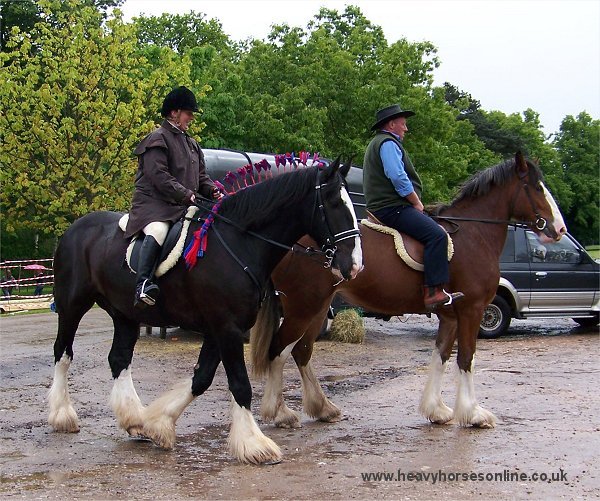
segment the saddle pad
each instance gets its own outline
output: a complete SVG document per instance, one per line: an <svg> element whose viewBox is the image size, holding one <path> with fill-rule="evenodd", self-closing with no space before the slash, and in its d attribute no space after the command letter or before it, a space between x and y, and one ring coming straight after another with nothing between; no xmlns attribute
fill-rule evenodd
<svg viewBox="0 0 600 501"><path fill-rule="evenodd" d="M159 262L155 274L156 278L161 276L174 267L178 260L182 255L185 247L185 243L191 220L200 209L195 206L190 206L187 210L186 214L183 220L176 223L171 227L163 245ZM125 260L131 271L135 272L139 254L139 248L143 239L138 238L140 234L136 234L132 239L126 250ZM126 226L129 215L125 214L119 221L119 226L123 231Z"/></svg>
<svg viewBox="0 0 600 501"><path fill-rule="evenodd" d="M361 224L375 231L390 235L393 237L395 248L398 255L404 262L409 267L417 271L424 271L423 260L423 252L424 246L415 239L405 234L402 234L396 230L390 227L375 223L366 219L362 219ZM449 234L448 236L448 261L451 261L454 251L453 242Z"/></svg>

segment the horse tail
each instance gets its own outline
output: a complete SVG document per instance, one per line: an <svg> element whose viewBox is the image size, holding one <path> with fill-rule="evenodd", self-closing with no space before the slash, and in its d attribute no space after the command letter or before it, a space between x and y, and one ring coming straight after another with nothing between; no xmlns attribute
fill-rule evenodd
<svg viewBox="0 0 600 501"><path fill-rule="evenodd" d="M265 377L268 373L270 364L269 349L273 338L280 325L281 314L279 301L275 293L274 287L270 279L266 287L266 295L258 314L256 322L250 332L250 343L251 359L253 366L253 375L258 378Z"/></svg>

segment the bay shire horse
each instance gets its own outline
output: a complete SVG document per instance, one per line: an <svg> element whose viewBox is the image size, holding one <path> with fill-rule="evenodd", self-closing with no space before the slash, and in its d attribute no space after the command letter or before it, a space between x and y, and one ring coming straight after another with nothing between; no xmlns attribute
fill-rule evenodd
<svg viewBox="0 0 600 501"><path fill-rule="evenodd" d="M49 393L49 422L57 432L75 432L79 430L78 418L69 398L67 372L73 357L73 340L81 318L96 303L113 318L114 338L108 358L114 381L111 403L119 425L131 435L149 438L160 447L170 450L175 444L175 422L191 401L210 387L218 365L223 363L232 397L229 451L242 462L259 463L277 461L282 457L279 447L261 432L250 413L252 391L244 361L243 336L254 324L265 288L273 269L302 235L309 234L329 256L329 262L345 280L354 278L363 265L357 221L344 179L350 167L349 163L340 168L339 159L324 168L312 167L291 172L249 187L223 200L219 212L223 219L216 218L208 233L210 241L206 255L189 271L181 258L174 268L157 280L162 293L155 307L139 310L133 307L135 275L123 266L127 243L117 223L122 214L111 212L91 213L77 220L66 232L59 243L54 260L55 286L54 293L58 319L58 333L54 348L55 367L53 384ZM175 325L202 332L205 336L192 378L183 382L146 407L141 402L132 383L131 364L140 323L156 326ZM190 230L198 229L202 221L191 222Z"/></svg>
<svg viewBox="0 0 600 501"><path fill-rule="evenodd" d="M491 427L495 426L495 415L478 405L475 395L472 374L477 335L484 308L494 297L499 281L499 257L506 241L508 220L521 219L539 235L548 240L559 240L566 230L560 211L543 182L540 169L518 153L514 159L478 172L463 185L457 197L449 206L437 207L440 222L452 235L455 255L451 258L449 291L463 291L465 298L435 312L439 319L439 328L429 370L429 375L420 404L420 412L433 423L446 423L452 419L464 426ZM426 312L422 296L423 274L406 265L396 253L392 237L361 225L364 270L352 282L340 282L326 274L314 261L289 254L276 268L272 278L283 307L283 321L280 327L277 306L273 301L263 304L259 319L251 334L252 353L255 374L268 376L261 407L262 418L281 427L299 427L299 416L284 404L282 391L283 365L291 352L301 374L304 412L311 417L330 422L340 420L340 410L326 398L317 380L310 361L314 342L321 329L334 294L339 292L345 300L368 311L390 316ZM441 394L442 377L456 337L458 341L457 361L459 370L458 388L454 410L444 404Z"/></svg>

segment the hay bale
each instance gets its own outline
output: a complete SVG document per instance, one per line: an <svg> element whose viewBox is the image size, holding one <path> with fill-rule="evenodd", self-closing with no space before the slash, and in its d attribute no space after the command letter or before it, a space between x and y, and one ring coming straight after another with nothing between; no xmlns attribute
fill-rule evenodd
<svg viewBox="0 0 600 501"><path fill-rule="evenodd" d="M329 334L329 338L334 341L359 344L363 342L365 334L365 331L363 319L360 314L356 309L346 309L339 312L334 318L332 322Z"/></svg>

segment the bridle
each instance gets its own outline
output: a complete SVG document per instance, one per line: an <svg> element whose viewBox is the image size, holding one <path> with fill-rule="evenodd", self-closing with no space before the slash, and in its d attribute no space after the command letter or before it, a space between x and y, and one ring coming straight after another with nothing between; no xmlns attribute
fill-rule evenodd
<svg viewBox="0 0 600 501"><path fill-rule="evenodd" d="M361 235L358 227L336 233L331 230L322 195L322 189L331 182L322 183L320 179L323 171L319 169L317 172L315 190L315 201L311 216L311 228L314 220L315 213L319 213L321 224L325 229L324 245L318 250L295 243L291 246L284 244L263 236L251 230L245 229L234 221L212 210L213 200L197 195L195 200L199 201L194 205L207 212L212 213L214 217L232 226L242 233L246 233L260 240L293 253L297 253L295 246L303 248L303 253L312 256L319 255L325 257L324 268L331 268L337 249L336 244L344 240ZM215 225L211 225L212 229L224 248L249 276L258 289L262 292L262 287L257 278L248 266L244 264L225 241ZM200 218L186 218L186 219L199 222L204 219ZM202 202L211 203L211 208L206 207Z"/></svg>
<svg viewBox="0 0 600 501"><path fill-rule="evenodd" d="M321 251L325 257L324 268L330 268L334 259L337 248L336 244L344 240L360 236L360 231L357 227L336 233L333 232L326 213L321 189L331 183L321 183L320 178L322 171L318 169L315 189L316 191L316 201L311 218L311 228L314 218L315 212L318 211L320 218L321 225L325 228L325 234L324 243L321 248Z"/></svg>
<svg viewBox="0 0 600 501"><path fill-rule="evenodd" d="M446 221L457 228L454 231L455 233L458 229L458 225L452 221L467 221L494 224L505 224L526 227L532 227L542 232L548 228L547 220L542 217L534 200L530 192L530 187L528 182L529 178L529 172L523 174L519 173L519 180L522 182L518 184L518 189L514 194L511 199L509 212L512 214L519 194L521 189L523 189L530 203L533 212L536 218L535 220L523 221L492 219L474 218L455 216L448 216L430 215L434 219Z"/></svg>

